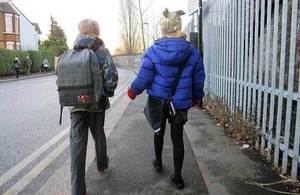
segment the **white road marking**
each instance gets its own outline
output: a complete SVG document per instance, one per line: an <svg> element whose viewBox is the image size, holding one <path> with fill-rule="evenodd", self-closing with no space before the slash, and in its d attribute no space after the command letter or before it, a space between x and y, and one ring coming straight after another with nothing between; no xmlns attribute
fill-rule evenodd
<svg viewBox="0 0 300 195"><path fill-rule="evenodd" d="M22 161L18 164L12 168L10 170L0 177L0 187L3 185L24 168L32 162L37 158L43 153L49 149L50 147L54 145L61 139L69 132L69 128L66 128L56 136L33 153L27 157Z"/></svg>
<svg viewBox="0 0 300 195"><path fill-rule="evenodd" d="M68 147L69 143L69 139L67 139L50 154L44 159L28 173L18 182L16 184L3 194L4 195L13 195L18 193L22 191L34 178L38 175L53 161Z"/></svg>
<svg viewBox="0 0 300 195"><path fill-rule="evenodd" d="M108 115L107 118L110 121L105 123L105 131L106 137L109 137L111 134L117 123L120 119L125 111L130 101L130 99L126 96L124 96L121 100ZM122 94L123 93L120 93L120 97Z"/></svg>
<svg viewBox="0 0 300 195"><path fill-rule="evenodd" d="M69 141L68 139L65 141L60 145L49 155L38 164L27 174L6 192L4 194L6 195L15 194L18 192L20 192L53 161L69 146ZM27 161L24 163L23 161L16 166L17 168L18 169L12 168L8 173L10 174L7 174L3 175L3 182L2 186L5 183L25 167L31 162L33 161L50 147L54 144L56 143L69 132L69 127L62 132L59 135L52 139L57 141L50 144L53 144L49 146L49 142L42 147L45 147L41 150L39 149L37 150L39 151L32 153L36 155L31 155L25 159L24 162L27 158ZM132 81L130 79L122 85L116 93L116 95L110 100L111 104L115 104L113 103L128 89L124 88ZM109 135L110 135L113 129L110 128Z"/></svg>

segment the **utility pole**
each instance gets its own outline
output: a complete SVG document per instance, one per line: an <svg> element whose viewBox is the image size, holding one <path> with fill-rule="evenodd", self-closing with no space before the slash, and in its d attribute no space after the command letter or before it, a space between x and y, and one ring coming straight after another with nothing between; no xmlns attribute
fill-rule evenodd
<svg viewBox="0 0 300 195"><path fill-rule="evenodd" d="M202 56L203 54L203 35L202 20L202 0L199 0L199 8L198 12L199 10L198 26L198 47L201 54Z"/></svg>
<svg viewBox="0 0 300 195"><path fill-rule="evenodd" d="M148 22L144 22L144 25L147 26L147 39L146 44L147 42L146 47L147 49L149 46L149 23Z"/></svg>
<svg viewBox="0 0 300 195"><path fill-rule="evenodd" d="M139 0L138 3L139 8L140 20L141 27L142 33L142 39L143 47L143 51L145 51L145 46L146 48L145 44L145 40L144 29L144 23L142 9L141 4L141 0Z"/></svg>
<svg viewBox="0 0 300 195"><path fill-rule="evenodd" d="M198 11L199 15L198 22L198 46L200 54L200 56L201 54L203 59L203 35L202 28L203 30L202 25L202 0L199 0L199 7ZM201 98L198 103L200 109L203 108L203 98Z"/></svg>

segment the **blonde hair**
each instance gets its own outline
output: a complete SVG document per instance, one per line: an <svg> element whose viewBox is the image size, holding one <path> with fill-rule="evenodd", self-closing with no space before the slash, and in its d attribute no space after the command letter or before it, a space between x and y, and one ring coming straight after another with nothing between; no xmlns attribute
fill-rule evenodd
<svg viewBox="0 0 300 195"><path fill-rule="evenodd" d="M94 20L90 19L83 19L83 20L79 22L78 27L79 33L82 35L89 35L97 37L100 35L100 30L98 22Z"/></svg>

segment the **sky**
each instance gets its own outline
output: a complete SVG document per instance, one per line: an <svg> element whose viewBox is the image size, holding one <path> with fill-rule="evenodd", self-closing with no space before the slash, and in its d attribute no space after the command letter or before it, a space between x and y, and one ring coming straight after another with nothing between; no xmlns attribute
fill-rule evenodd
<svg viewBox="0 0 300 195"><path fill-rule="evenodd" d="M42 36L42 40L46 38L49 32L50 22L50 15L52 15L65 32L69 46L72 47L74 41L78 33L77 26L79 21L85 18L89 18L97 20L100 26L100 36L104 41L106 45L111 51L113 53L115 49L120 46L120 27L119 16L120 12L119 5L119 0L83 0L79 1L63 0L11 0L23 13L30 21L38 23L43 34ZM142 7L146 8L151 5L147 13L148 15L146 19L150 26L154 18L158 18L166 7L171 11L182 10L187 13L188 10L188 0L142 0ZM188 17L188 13L183 18L183 26L187 25Z"/></svg>

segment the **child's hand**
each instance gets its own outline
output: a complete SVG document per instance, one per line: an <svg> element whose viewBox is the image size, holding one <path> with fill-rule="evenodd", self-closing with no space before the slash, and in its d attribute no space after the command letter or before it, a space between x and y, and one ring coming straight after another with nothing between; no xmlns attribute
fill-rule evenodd
<svg viewBox="0 0 300 195"><path fill-rule="evenodd" d="M135 100L136 96L136 95L132 90L131 88L128 88L127 94L128 96L131 100Z"/></svg>

